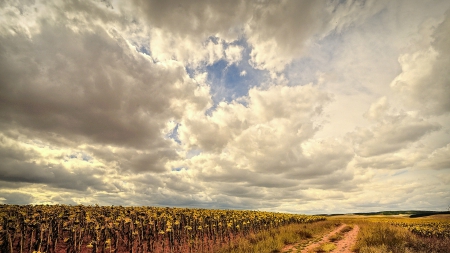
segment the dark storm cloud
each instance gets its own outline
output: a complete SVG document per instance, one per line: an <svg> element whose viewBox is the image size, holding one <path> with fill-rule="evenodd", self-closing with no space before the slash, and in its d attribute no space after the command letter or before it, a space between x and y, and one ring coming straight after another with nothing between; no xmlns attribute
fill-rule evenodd
<svg viewBox="0 0 450 253"><path fill-rule="evenodd" d="M12 184L22 185L31 184L40 184L47 185L51 187L68 189L81 191L85 191L89 188L97 190L111 190L112 188L104 183L100 178L104 173L101 169L93 168L86 168L70 171L59 164L43 163L36 162L40 157L38 153L30 150L22 149L17 146L12 146L4 145L7 141L3 137L0 142L0 162L0 181L6 182L0 188L10 188Z"/></svg>
<svg viewBox="0 0 450 253"><path fill-rule="evenodd" d="M148 188L148 186L155 187L161 187L163 184L162 180L158 177L148 174L144 174L146 175L140 175L135 178L133 178L133 182L137 185L141 185L143 189L144 188Z"/></svg>
<svg viewBox="0 0 450 253"><path fill-rule="evenodd" d="M181 2L176 0L160 1L133 0L134 7L143 14L151 25L159 28L163 28L175 33L186 34L191 34L197 36L209 36L221 32L226 32L231 28L242 25L250 17L251 9L248 9L252 2L239 0L219 1L190 0Z"/></svg>
<svg viewBox="0 0 450 253"><path fill-rule="evenodd" d="M68 205L76 205L79 203L77 203L71 199L72 195L73 194L64 194L64 193L57 196L51 198L51 201L55 203L63 204Z"/></svg>
<svg viewBox="0 0 450 253"><path fill-rule="evenodd" d="M326 190L348 191L353 190L360 188L355 184L359 181L354 180L354 176L353 172L344 170L336 170L328 174L313 178L305 180L304 181L305 186L308 186L312 188Z"/></svg>
<svg viewBox="0 0 450 253"><path fill-rule="evenodd" d="M126 42L112 39L103 30L97 29L95 31L78 34L62 26L43 25L40 33L34 36L31 40L22 35L1 37L0 56L1 71L0 78L0 98L1 104L0 115L3 129L17 126L32 129L39 132L54 132L66 137L85 141L89 140L100 143L137 147L157 145L165 145L159 135L160 121L151 119L165 118L164 113L171 106L164 97L170 84L180 78L179 73L165 73L168 80L154 78L153 66L142 61L135 65L136 60L119 45ZM14 122L15 126L5 123Z"/></svg>
<svg viewBox="0 0 450 253"><path fill-rule="evenodd" d="M61 166L55 165L42 165L30 162L26 162L3 158L0 167L0 180L3 181L19 183L29 183L42 184L57 188L61 188L82 191L86 191L89 187L96 190L112 190L112 188L107 186L102 180L93 175L101 176L102 175L101 171L86 168L75 172L71 172Z"/></svg>
<svg viewBox="0 0 450 253"><path fill-rule="evenodd" d="M167 176L163 179L165 187L175 192L183 194L195 194L201 192L203 189L204 191L203 187L196 183L188 180L185 175L178 173L174 173L176 174L171 174Z"/></svg>
<svg viewBox="0 0 450 253"><path fill-rule="evenodd" d="M14 34L0 33L0 129L5 135L15 138L22 136L43 141L59 147L76 147L84 143L94 147L88 152L109 163L114 161L118 163L122 171L142 172L149 171L165 171L164 165L168 160L177 158L176 152L170 148L171 142L163 138L162 130L169 119L181 117L185 103L192 103L196 106L203 107L207 101L196 99L194 94L197 84L186 79L186 72L181 65L156 65L141 55L132 51L120 33L107 26L93 25L88 28L82 20L86 18L96 24L92 14L96 12L103 13L99 18L104 21L124 21L98 7L89 9L90 4L76 3L64 5L67 11L51 9L47 10L60 18L58 22L46 17L35 17L38 29L29 34L24 30L14 27L6 27L14 30ZM111 152L111 146L122 147L120 152ZM68 20L67 16L73 15L78 18ZM173 98L177 98L177 104L172 104Z"/></svg>
<svg viewBox="0 0 450 253"><path fill-rule="evenodd" d="M300 55L310 41L310 37L323 37L335 29L341 30L356 20L377 13L382 7L384 3L367 5L359 1L270 1L245 1L241 0L221 1L194 0L184 1L171 0L167 1L145 0L134 0L132 6L135 10L145 17L147 22L150 27L163 31L166 41L175 45L185 40L200 43L212 36L220 36L230 40L237 40L244 35L251 48L249 63L255 68L281 72L287 64ZM165 52L177 59L182 59L188 49L183 49L184 53ZM154 49L159 49L159 45L150 45ZM170 51L171 47L163 50Z"/></svg>
<svg viewBox="0 0 450 253"><path fill-rule="evenodd" d="M354 156L349 147L343 144L332 143L325 143L321 144L322 149L313 153L309 156L304 158L299 161L294 168L285 173L285 178L298 179L307 179L319 177L323 176L328 175L336 171L343 171L347 166Z"/></svg>
<svg viewBox="0 0 450 253"><path fill-rule="evenodd" d="M3 192L5 193L1 193L1 198L2 198L6 199L3 201L0 199L0 201L8 204L21 205L25 205L33 203L34 199L33 195L24 193L16 192Z"/></svg>
<svg viewBox="0 0 450 253"><path fill-rule="evenodd" d="M154 148L154 150L141 150L125 148L113 150L109 147L105 146L96 146L94 147L88 147L87 150L94 155L97 159L102 160L106 163L113 161L115 166L123 173L128 172L134 173L153 172L162 172L166 171L165 164L168 160L179 158L175 151L168 148Z"/></svg>
<svg viewBox="0 0 450 253"><path fill-rule="evenodd" d="M250 171L245 169L233 169L232 167L228 167L227 169L221 172L214 171L214 172L203 171L199 176L203 181L208 182L233 183L242 183L247 186L250 187L254 186L272 188L284 188L293 186L297 184L297 181L284 178L279 175L273 174L266 174L255 172Z"/></svg>
<svg viewBox="0 0 450 253"><path fill-rule="evenodd" d="M223 184L219 193L217 194L223 194L225 195L239 197L257 199L261 199L265 196L264 195L259 188L255 187L241 186L237 184Z"/></svg>
<svg viewBox="0 0 450 253"><path fill-rule="evenodd" d="M0 183L1 187L0 188L3 189L7 189L11 190L12 189L19 189L23 187L26 187L32 184L30 183L21 182L7 181L1 181Z"/></svg>

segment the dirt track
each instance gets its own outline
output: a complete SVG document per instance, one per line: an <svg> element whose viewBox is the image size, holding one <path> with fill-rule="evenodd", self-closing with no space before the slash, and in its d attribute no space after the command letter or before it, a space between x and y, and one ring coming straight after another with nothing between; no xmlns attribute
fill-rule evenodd
<svg viewBox="0 0 450 253"><path fill-rule="evenodd" d="M300 251L299 251L303 246L299 243L287 245L283 248L281 252L298 252L305 253L314 252L313 250L326 242L330 242L329 238L342 230L347 224L343 224L338 227L322 237L320 241L316 242L312 242ZM355 244L359 230L359 228L356 224L351 231L345 233L344 238L336 242L335 241L336 247L331 253L351 253L351 247Z"/></svg>
<svg viewBox="0 0 450 253"><path fill-rule="evenodd" d="M352 230L345 234L344 238L336 243L337 248L336 249L331 252L333 253L349 253L353 252L351 250L352 246L355 244L359 231L359 227L356 225L354 225L354 227Z"/></svg>

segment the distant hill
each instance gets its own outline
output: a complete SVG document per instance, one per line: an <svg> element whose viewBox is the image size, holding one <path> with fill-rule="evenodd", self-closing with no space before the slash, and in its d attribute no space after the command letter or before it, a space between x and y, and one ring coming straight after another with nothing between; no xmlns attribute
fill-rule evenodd
<svg viewBox="0 0 450 253"><path fill-rule="evenodd" d="M450 211L436 211L412 210L408 210L406 211L384 211L376 212L358 213L354 213L354 215L401 215L401 214L408 215L412 218L423 217L432 215L443 214L450 214Z"/></svg>

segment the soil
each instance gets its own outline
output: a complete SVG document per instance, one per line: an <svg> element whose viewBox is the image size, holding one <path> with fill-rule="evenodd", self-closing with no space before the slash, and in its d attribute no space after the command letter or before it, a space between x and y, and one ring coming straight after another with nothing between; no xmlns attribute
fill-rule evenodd
<svg viewBox="0 0 450 253"><path fill-rule="evenodd" d="M283 248L281 252L297 252L306 253L313 252L314 249L327 242L330 242L329 238L342 230L347 224L343 224L341 225L324 236L318 241L312 241L305 247L300 243L293 244L287 245ZM355 244L359 230L359 227L355 224L353 228L350 232L345 233L344 238L336 242L335 241L336 247L331 253L351 253L351 247Z"/></svg>
<svg viewBox="0 0 450 253"><path fill-rule="evenodd" d="M355 225L354 225L353 229L345 234L343 239L338 241L336 244L337 248L331 252L333 253L351 253L352 246L356 243L358 232L359 234L359 226Z"/></svg>

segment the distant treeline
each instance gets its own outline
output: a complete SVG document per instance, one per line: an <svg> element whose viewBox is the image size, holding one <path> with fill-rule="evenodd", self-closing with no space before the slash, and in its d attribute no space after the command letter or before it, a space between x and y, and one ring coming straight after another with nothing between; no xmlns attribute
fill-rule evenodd
<svg viewBox="0 0 450 253"><path fill-rule="evenodd" d="M399 215L401 214L410 215L411 218L423 217L432 215L443 214L450 214L450 212L448 211L422 211L414 210L411 210L407 211L382 211L378 212L358 213L353 213L356 215Z"/></svg>
<svg viewBox="0 0 450 253"><path fill-rule="evenodd" d="M441 214L450 214L450 211L443 211L441 212L436 212L422 213L414 214L410 215L410 218L424 217L427 216Z"/></svg>

